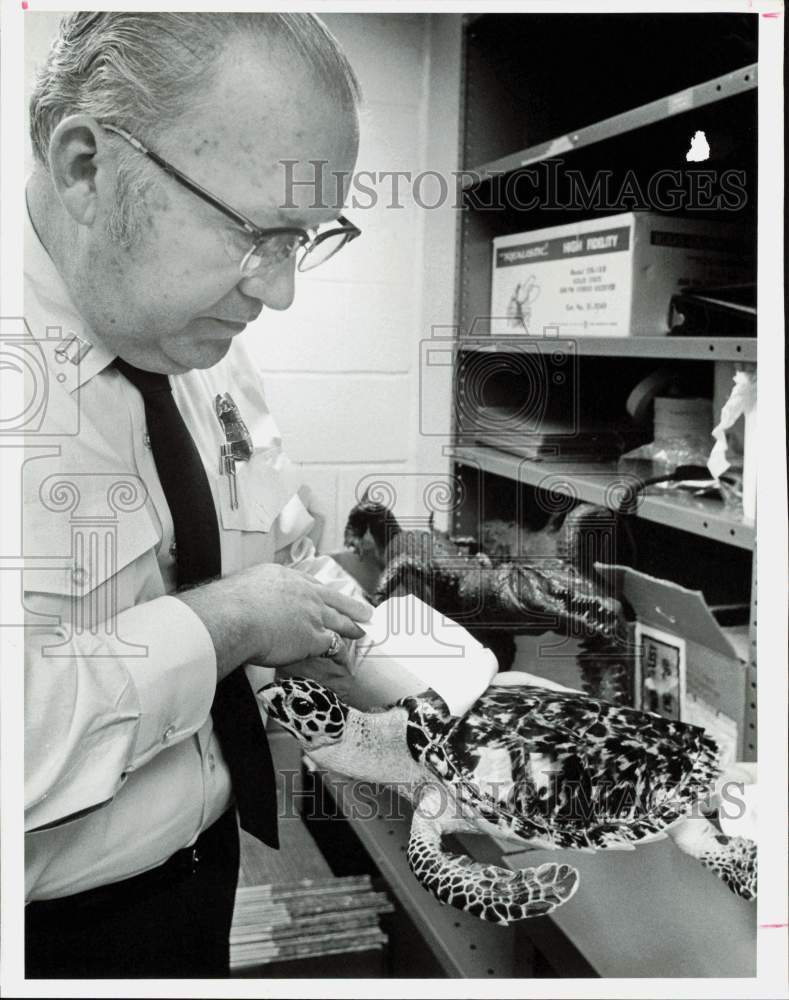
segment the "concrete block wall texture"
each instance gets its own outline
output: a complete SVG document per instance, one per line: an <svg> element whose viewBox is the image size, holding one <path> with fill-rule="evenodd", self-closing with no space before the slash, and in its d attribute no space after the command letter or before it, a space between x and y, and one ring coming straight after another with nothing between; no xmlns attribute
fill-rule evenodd
<svg viewBox="0 0 789 1000"><path fill-rule="evenodd" d="M364 231L361 237L314 273L298 276L295 303L284 313L265 311L246 335L264 374L268 401L282 432L287 453L297 462L327 516L321 549L330 552L341 547L345 520L363 485L373 480L389 484L397 497L396 512L407 516L424 512L424 486L447 477L450 418L450 369L431 370L424 398L420 398L420 342L430 337L432 327L452 324L456 212L451 178L449 203L436 208L421 208L438 200L438 183L427 178L416 192L406 181L378 180L374 199L358 187L346 203L346 214ZM410 171L413 176L432 169L446 176L458 168L458 129L460 45L460 15L384 14L324 14L323 19L345 49L359 77L364 94L357 175L370 185L370 178L359 172ZM423 423L435 433L427 437L420 432Z"/></svg>
<svg viewBox="0 0 789 1000"><path fill-rule="evenodd" d="M363 231L363 236L314 273L298 276L294 305L285 312L266 310L244 335L263 373L268 402L282 432L287 452L299 466L327 516L321 551L340 549L345 518L356 499L358 483L372 479L388 482L397 496L396 512L409 516L425 509L421 498L426 482L446 478L449 462L444 452L450 429L450 368L430 369L420 395L420 343L430 337L432 327L452 324L456 220L451 172L458 169L460 73L460 14L325 13L323 19L342 44L359 77L364 95L357 176L374 189L374 196L360 188L351 191L345 212ZM32 85L34 66L44 58L61 14L31 12L26 23L26 99ZM374 183L362 172L409 171L414 176L431 169L449 178L450 198L438 208L422 208L417 201L433 205L439 192L436 180L426 179L416 193L408 182L387 178Z"/></svg>

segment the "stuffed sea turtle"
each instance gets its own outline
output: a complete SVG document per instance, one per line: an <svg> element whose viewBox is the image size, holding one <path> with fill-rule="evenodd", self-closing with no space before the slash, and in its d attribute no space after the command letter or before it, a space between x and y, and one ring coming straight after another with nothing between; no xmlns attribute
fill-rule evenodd
<svg viewBox="0 0 789 1000"><path fill-rule="evenodd" d="M270 715L297 738L315 763L351 777L395 784L415 805L407 857L415 878L440 901L500 924L549 913L572 897L578 886L578 871L564 861L516 871L477 862L442 846L443 834L466 831L487 833L519 842L523 847L590 850L633 849L634 844L671 835L679 847L714 871L738 896L756 897L756 844L741 837L727 837L697 809L720 774L717 746L702 729L637 710L616 706L579 693L520 684L491 685L462 717L453 717L443 699L432 690L402 699L387 710L361 712L344 704L333 691L310 679L290 678L267 685L258 692Z"/></svg>

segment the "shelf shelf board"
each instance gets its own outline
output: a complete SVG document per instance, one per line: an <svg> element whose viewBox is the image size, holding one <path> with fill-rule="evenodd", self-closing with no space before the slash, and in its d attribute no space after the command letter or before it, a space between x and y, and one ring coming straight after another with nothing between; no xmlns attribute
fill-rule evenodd
<svg viewBox="0 0 789 1000"><path fill-rule="evenodd" d="M528 337L524 336L500 337L481 335L458 338L457 345L459 350L478 351L489 353L511 353L538 348L546 352L567 351L581 355L657 358L677 360L709 360L757 362L757 338L737 338L646 336L618 337Z"/></svg>
<svg viewBox="0 0 789 1000"><path fill-rule="evenodd" d="M546 849L505 855L502 860L511 869L565 860L579 869L580 889L572 901L554 911L550 918L576 950L591 963L600 977L646 978L658 975L697 977L716 976L749 977L756 972L756 915L754 905L735 896L713 873L681 851L668 839L638 846L634 852L602 851L588 854L576 850L564 855ZM722 937L732 945L723 956L718 943ZM677 906L677 892L682 892L682 906Z"/></svg>
<svg viewBox="0 0 789 1000"><path fill-rule="evenodd" d="M693 859L677 850L670 840L644 846L633 852L561 853L549 850L517 851L517 845L477 834L456 834L462 848L478 862L514 869L567 859L581 871L581 888L572 901L551 915L501 927L439 903L419 885L409 869L406 854L413 809L388 786L355 781L322 770L323 788L331 795L393 891L450 978L508 978L524 976L524 938L533 942L562 975L583 978L594 976L643 978L662 975L747 977L755 974L756 912L751 904L734 896L719 879ZM722 955L719 944L722 939L733 942ZM661 948L644 947L659 940Z"/></svg>
<svg viewBox="0 0 789 1000"><path fill-rule="evenodd" d="M604 464L533 461L488 447L476 445L450 448L451 457L458 463L477 467L486 472L557 493L563 493L578 500L614 508L623 498L633 478L618 472L611 463ZM720 501L694 498L686 494L656 495L656 487L651 487L638 505L636 516L677 529L749 550L753 549L755 542L755 529L729 510Z"/></svg>
<svg viewBox="0 0 789 1000"><path fill-rule="evenodd" d="M512 978L523 974L519 966L514 927L504 927L482 921L472 915L442 904L423 889L411 873L406 856L412 812L410 804L397 796L391 787L349 780L333 772L320 771L323 789L332 796L381 873L450 978Z"/></svg>
<svg viewBox="0 0 789 1000"><path fill-rule="evenodd" d="M757 64L752 64L674 93L576 130L506 156L471 168L469 173L473 175L463 187L468 190L493 176L509 173L546 159L570 152L670 118L756 88L757 84Z"/></svg>

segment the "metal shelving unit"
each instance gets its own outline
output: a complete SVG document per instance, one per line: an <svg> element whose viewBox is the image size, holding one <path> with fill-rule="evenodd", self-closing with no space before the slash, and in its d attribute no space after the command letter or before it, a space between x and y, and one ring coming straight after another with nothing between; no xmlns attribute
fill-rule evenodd
<svg viewBox="0 0 789 1000"><path fill-rule="evenodd" d="M741 217L744 232L754 228L757 172L755 136L757 106L756 19L704 15L651 17L621 15L616 33L595 16L517 18L495 13L466 17L463 60L461 166L465 171L463 212L458 213L454 358L456 365L454 430L448 452L463 500L454 512L452 530L474 535L480 518L528 518L535 511L565 509L564 497L617 509L634 481L613 465L530 460L476 442L473 407L502 406L512 400L525 406L537 391L553 391L547 380L554 367L533 365L518 368L517 354L576 357L579 394L592 420L597 412L595 393L606 394L606 378L626 371L634 386L649 359L675 363L690 378L706 379L705 363L757 363L757 338L660 336L602 337L505 337L489 334L492 238L602 214L600 209L538 203L536 210L501 203L502 194L520 173L535 180L529 190L544 194L542 162L565 159L578 172L608 171L619 180L631 169L640 180L665 167L689 171L714 164L684 164L682 146L697 129L704 129L717 155L714 167L732 166L747 176L748 204ZM752 975L755 962L755 914L666 845L651 845L628 856L578 855L583 887L571 904L522 930L558 969L565 956L580 954L600 976ZM649 489L637 507L631 528L639 544L639 568L698 590L727 590L720 603L745 604L751 582L751 658L746 670L750 696L745 719L749 751L755 748L756 719L755 594L755 529L718 501ZM519 856L504 854L504 864L535 864L540 852ZM578 58L593 37L596 60ZM609 397L598 409L603 419L615 409ZM717 942L732 941L724 957ZM558 937L539 937L549 926Z"/></svg>
<svg viewBox="0 0 789 1000"><path fill-rule="evenodd" d="M478 182L534 164L550 157L555 157L657 123L677 114L691 111L753 89L757 87L757 65L753 64L658 99L643 105L506 156L471 168L470 173L476 176L463 186L466 191Z"/></svg>
<svg viewBox="0 0 789 1000"><path fill-rule="evenodd" d="M487 52L496 53L495 45L511 46L506 17L491 16L466 18L463 159L470 176L463 190L545 160L651 128L687 112L721 104L755 91L758 85L758 65L752 62L716 75L570 131L551 131L552 114L538 105L536 126L528 126L529 134L550 136L545 141L530 143L506 155L484 159L484 152L518 136L519 123L504 114L501 136L489 115L496 104L489 91L513 92L509 81L501 82L498 65L487 66L475 48L487 30ZM454 344L455 352L499 355L564 353L578 357L757 363L757 338L658 336L607 337L501 337L488 334L483 305L489 294L490 236L503 230L481 224L490 214L468 201L459 223L460 247L457 276L458 334ZM450 454L454 462L550 492L568 494L584 501L617 507L629 478L618 474L615 466L585 466L560 462L538 463L488 447L469 445L468 437L456 427ZM652 489L638 506L637 517L752 552L756 531L717 501L662 494ZM524 79L545 96L538 74L551 71L546 62ZM540 25L555 44L559 36L551 25L560 23L547 18ZM524 217L516 216L505 225L529 227ZM561 111L555 121L566 121L570 112ZM635 88L635 96L652 97L650 93ZM716 30L725 32L722 20Z"/></svg>
<svg viewBox="0 0 789 1000"><path fill-rule="evenodd" d="M454 447L450 453L455 461L518 482L583 501L615 508L632 487L633 478L618 472L615 466L608 464L553 462L537 462L484 446ZM750 550L755 545L755 529L723 506L719 501L698 499L676 493L659 496L653 487L638 503L634 516Z"/></svg>
<svg viewBox="0 0 789 1000"><path fill-rule="evenodd" d="M461 337L456 344L458 350L505 354L538 350L546 353L561 351L587 356L697 360L757 362L757 342L755 338L653 337L558 337L554 338L515 336L508 338L495 338L483 335L478 337Z"/></svg>

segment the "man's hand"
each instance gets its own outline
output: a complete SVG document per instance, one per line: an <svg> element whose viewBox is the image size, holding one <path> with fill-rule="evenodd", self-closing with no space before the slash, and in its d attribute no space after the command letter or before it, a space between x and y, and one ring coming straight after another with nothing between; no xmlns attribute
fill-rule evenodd
<svg viewBox="0 0 789 1000"><path fill-rule="evenodd" d="M352 705L352 694L355 683L353 676L349 673L347 662L347 651L342 658L329 659L324 657L312 657L277 668L277 679L292 677L303 677L314 680L333 690L343 700Z"/></svg>
<svg viewBox="0 0 789 1000"><path fill-rule="evenodd" d="M360 638L364 633L357 623L369 620L373 611L370 606L340 593L301 572L274 564L262 564L228 577L175 595L190 607L201 619L210 633L217 655L218 681L247 659L266 666L279 666L325 654L331 643L333 631L348 639Z"/></svg>

